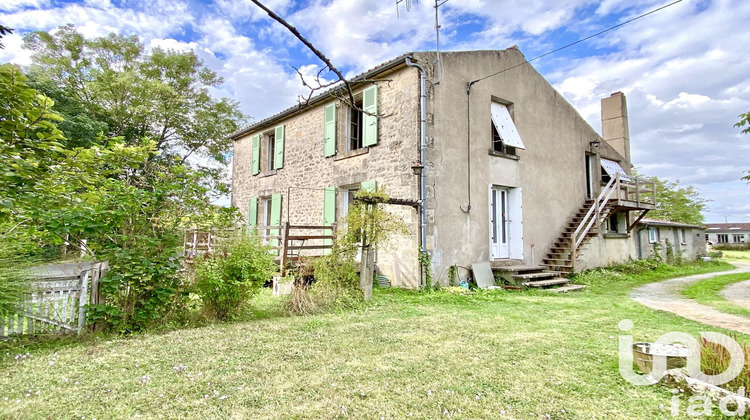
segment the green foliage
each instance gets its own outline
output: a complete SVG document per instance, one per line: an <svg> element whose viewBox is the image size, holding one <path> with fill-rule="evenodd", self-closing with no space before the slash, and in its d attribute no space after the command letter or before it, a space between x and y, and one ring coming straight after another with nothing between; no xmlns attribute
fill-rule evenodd
<svg viewBox="0 0 750 420"><path fill-rule="evenodd" d="M341 243L337 238L330 254L316 259L313 264L315 282L310 289L310 295L315 307L322 310L353 307L363 300L363 293L360 287L360 278L357 269L357 264L354 259L356 248Z"/></svg>
<svg viewBox="0 0 750 420"><path fill-rule="evenodd" d="M458 267L455 265L451 265L448 270L449 286L459 286Z"/></svg>
<svg viewBox="0 0 750 420"><path fill-rule="evenodd" d="M345 242L352 246L363 245L377 247L386 243L389 238L396 234L408 234L408 230L403 221L387 210L380 204L388 201L389 197L384 189L379 188L374 191L361 190L356 193L354 203L350 205L346 218L347 227L343 238Z"/></svg>
<svg viewBox="0 0 750 420"><path fill-rule="evenodd" d="M733 126L737 128L742 128L741 133L746 134L750 134L750 112L746 112L748 113L743 113L738 116L739 120L739 121Z"/></svg>
<svg viewBox="0 0 750 420"><path fill-rule="evenodd" d="M430 269L431 263L431 258L429 253L418 250L418 259L419 263L422 268L424 275L424 279L425 283L424 286L426 290L433 290L439 288L439 283L433 283Z"/></svg>
<svg viewBox="0 0 750 420"><path fill-rule="evenodd" d="M6 239L12 237L24 246L23 255L39 254L33 248L53 249L68 239L75 250L82 246L90 257L110 262L109 276L102 280L104 303L91 309L92 320L104 321L109 328L122 332L139 331L161 322L179 308L183 287L177 272L180 266L177 255L184 226L217 221L228 224L236 216L236 210L222 210L211 204L212 194L226 192L226 183L220 178L220 170L188 166L182 158L159 149L160 144L145 137L118 138L101 136L85 147L72 147L56 126L61 117L52 110L52 101L28 85L27 80L15 66L0 66L0 97L4 98L0 120L0 233Z"/></svg>
<svg viewBox="0 0 750 420"><path fill-rule="evenodd" d="M25 47L34 51L32 70L37 87L52 97L66 98L64 113L69 120L65 127L67 136L74 139L70 147L86 147L99 142L96 137L97 130L102 130L107 138L121 136L127 144L138 143L144 136L153 139L159 151L184 159L196 152L221 162L225 161L232 141L227 136L238 129L244 118L236 101L212 98L210 91L224 82L213 71L209 70L193 52L179 52L154 48L147 54L144 46L136 36L111 35L87 40L70 24L52 33L38 31L25 36Z"/></svg>
<svg viewBox="0 0 750 420"><path fill-rule="evenodd" d="M699 260L693 261L685 261L681 264L667 264L660 260L654 258L646 259L629 260L628 262L608 267L597 268L576 274L573 278L575 283L588 285L587 291L599 294L611 292L618 289L624 294L636 285L659 280L693 274L705 273L733 269L733 265L717 260L705 262Z"/></svg>
<svg viewBox="0 0 750 420"><path fill-rule="evenodd" d="M176 253L163 249L168 247L146 242L132 248L115 248L106 255L110 266L109 274L100 280L105 303L89 306L90 322L104 322L109 329L121 333L141 331L167 318L177 305L181 296L182 285L178 274L181 264Z"/></svg>
<svg viewBox="0 0 750 420"><path fill-rule="evenodd" d="M256 234L239 234L220 244L218 249L211 253L198 258L195 267L195 289L202 298L205 310L210 317L223 320L233 317L252 296L258 292L265 282L271 278L275 269L274 258L267 246L262 246Z"/></svg>
<svg viewBox="0 0 750 420"><path fill-rule="evenodd" d="M3 317L16 313L19 307L19 304L23 302L29 291L29 283L22 270L16 267L0 262L0 325L3 321Z"/></svg>
<svg viewBox="0 0 750 420"><path fill-rule="evenodd" d="M731 357L729 352L723 345L707 341L705 338L700 338L701 371L708 375L718 375L726 371L730 367ZM741 388L746 390L750 388L750 345L744 343L740 345L745 359L743 367L737 377L721 386L732 391L736 391ZM736 333L733 340L737 341Z"/></svg>
<svg viewBox="0 0 750 420"><path fill-rule="evenodd" d="M657 208L649 212L648 217L695 225L702 225L704 218L702 212L706 207L707 201L701 197L699 192L692 186L685 186L681 185L679 180L675 181L664 180L654 177L649 178L655 182L657 202Z"/></svg>
<svg viewBox="0 0 750 420"><path fill-rule="evenodd" d="M360 284L360 276L357 269L358 264L355 259L358 248L364 246L373 249L382 247L393 234L408 233L406 225L394 215L383 208L382 204L389 200L387 193L381 189L373 191L360 190L356 195L357 200L350 206L346 219L346 228L340 231L334 241L331 253L313 260L313 274L315 281L310 287L300 282L296 285L286 305L288 311L298 314L305 314L325 310L354 307L361 302L364 296Z"/></svg>
<svg viewBox="0 0 750 420"><path fill-rule="evenodd" d="M746 134L750 134L750 112L746 112L748 113L743 113L738 116L739 121L733 126L737 128L742 128L741 133ZM743 176L741 180L750 181L750 170L746 171L747 175Z"/></svg>

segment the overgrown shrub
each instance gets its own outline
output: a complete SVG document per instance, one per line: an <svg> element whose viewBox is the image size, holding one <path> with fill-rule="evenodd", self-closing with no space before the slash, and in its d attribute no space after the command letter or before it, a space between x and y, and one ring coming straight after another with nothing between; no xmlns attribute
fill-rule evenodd
<svg viewBox="0 0 750 420"><path fill-rule="evenodd" d="M2 318L17 313L19 306L24 300L29 290L29 284L27 279L21 270L13 267L4 266L0 266L0 323L2 323Z"/></svg>
<svg viewBox="0 0 750 420"><path fill-rule="evenodd" d="M302 315L339 308L350 308L354 307L363 300L363 292L359 285L360 279L355 258L356 248L337 236L330 254L315 259L304 269L308 277L311 273L314 280L312 284L307 284L302 277L298 278L288 299L285 304L286 310L297 315Z"/></svg>
<svg viewBox="0 0 750 420"><path fill-rule="evenodd" d="M291 313L299 315L305 315L315 313L320 309L311 295L310 290L311 286L303 282L296 282L293 286L290 294L284 304L286 310Z"/></svg>
<svg viewBox="0 0 750 420"><path fill-rule="evenodd" d="M274 256L269 251L269 247L261 245L257 235L253 232L249 234L237 234L221 244L213 253L197 258L195 269L195 290L201 296L203 303L203 308L207 316L221 320L225 320L237 314L242 307L263 285L273 275L275 268Z"/></svg>
<svg viewBox="0 0 750 420"><path fill-rule="evenodd" d="M355 247L344 248L346 245L334 246L331 253L316 260L313 264L315 282L311 290L312 297L317 306L324 309L329 308L353 307L363 299L363 292L360 286L360 278L354 258Z"/></svg>
<svg viewBox="0 0 750 420"><path fill-rule="evenodd" d="M179 308L184 285L179 271L182 265L174 247L161 248L153 243L160 239L143 237L140 244L131 248L114 249L106 255L109 265L108 274L100 280L100 285L105 302L101 304L89 306L87 321L101 324L108 330L123 333L142 331L156 324L160 324Z"/></svg>
<svg viewBox="0 0 750 420"><path fill-rule="evenodd" d="M702 338L700 340L701 364L701 369L703 373L710 375L717 375L727 370L730 364L731 358L728 350L720 344L710 342ZM743 368L740 373L736 378L721 386L732 391L737 391L740 387L750 391L750 347L747 343L741 345L745 359ZM737 342L736 334L734 338Z"/></svg>
<svg viewBox="0 0 750 420"><path fill-rule="evenodd" d="M298 314L303 314L334 309L355 307L365 298L360 283L360 275L355 257L359 247L366 246L375 249L386 245L389 238L395 234L408 234L407 226L397 216L383 208L390 198L384 190L378 189L374 191L360 190L355 196L356 200L350 207L347 214L345 228L339 231L334 241L331 253L315 259L312 264L314 282L309 286L303 281L301 273L286 306L288 311Z"/></svg>

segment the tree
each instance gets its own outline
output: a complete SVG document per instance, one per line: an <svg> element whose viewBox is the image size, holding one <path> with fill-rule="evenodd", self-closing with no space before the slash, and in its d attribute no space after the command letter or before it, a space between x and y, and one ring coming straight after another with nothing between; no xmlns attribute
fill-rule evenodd
<svg viewBox="0 0 750 420"><path fill-rule="evenodd" d="M6 35L11 34L13 33L13 29L11 28L6 27L2 25L0 25L0 39ZM4 49L4 46L1 41L0 44L0 49Z"/></svg>
<svg viewBox="0 0 750 420"><path fill-rule="evenodd" d="M706 207L707 201L701 197L699 192L692 186L685 186L681 184L679 180L675 181L663 180L656 177L649 178L655 182L657 205L656 209L649 212L648 216L654 218L695 225L701 225L704 219L702 212Z"/></svg>
<svg viewBox="0 0 750 420"><path fill-rule="evenodd" d="M121 137L98 137L90 147L72 147L55 124L63 120L52 108L54 102L31 87L26 78L16 66L0 65L0 97L5 98L0 107L0 226L2 235L44 236L47 242L60 244L65 240L82 247L94 258L110 261L110 274L101 280L106 302L92 309L92 314L120 331L133 331L143 329L169 312L179 303L183 286L178 275L180 264L178 256L181 229L196 219L233 221L234 211L218 209L210 203L211 191L216 188L218 170L190 167L178 156L167 153L160 156L157 143L147 137L133 138L128 141Z"/></svg>
<svg viewBox="0 0 750 420"><path fill-rule="evenodd" d="M746 134L750 134L750 110L749 112L738 115L739 120L734 126L737 128L742 128L741 133ZM750 170L746 171L747 175L743 176L742 179L750 182Z"/></svg>
<svg viewBox="0 0 750 420"><path fill-rule="evenodd" d="M35 52L30 73L36 87L52 97L69 99L64 110L70 122L65 128L82 135L83 139L70 137L86 145L95 143L97 130L103 129L104 139L121 136L127 144L134 144L144 137L152 138L161 154L177 155L183 161L196 152L223 163L232 144L228 135L237 130L245 118L236 101L212 98L210 92L224 81L205 66L193 52L178 52L154 47L148 55L137 36L124 36L115 34L87 40L70 24L53 33L35 32L25 36L25 47ZM72 120L71 115L82 117L81 121Z"/></svg>

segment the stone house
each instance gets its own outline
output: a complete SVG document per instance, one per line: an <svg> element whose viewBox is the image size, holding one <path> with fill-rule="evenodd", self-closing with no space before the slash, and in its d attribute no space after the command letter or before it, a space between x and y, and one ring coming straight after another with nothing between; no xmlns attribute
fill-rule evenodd
<svg viewBox="0 0 750 420"><path fill-rule="evenodd" d="M519 267L540 267L568 272L619 262L638 254L632 232L655 203L653 184L630 176L631 166L626 99L620 92L602 100L602 136L595 132L571 105L527 62L516 46L505 50L442 52L438 61L435 52L409 52L353 78L354 107L340 88L312 97L307 103L292 107L233 133L234 146L232 204L246 214L250 225L309 224L331 224L345 215L356 189L383 188L392 197L420 204L415 207L389 206L409 227L410 235L399 237L377 254L378 271L395 286L418 287L423 273L417 259L420 247L431 254L431 276L446 284L446 270L453 265L468 267L474 262L491 261L495 269L521 274Z"/></svg>
<svg viewBox="0 0 750 420"><path fill-rule="evenodd" d="M744 247L748 243L750 243L750 223L707 223L705 225L706 231L705 238L710 244L731 247Z"/></svg>

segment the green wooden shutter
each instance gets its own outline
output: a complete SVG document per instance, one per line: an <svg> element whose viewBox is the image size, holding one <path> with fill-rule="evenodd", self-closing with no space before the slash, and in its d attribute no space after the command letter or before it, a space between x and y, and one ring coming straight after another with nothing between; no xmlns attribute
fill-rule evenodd
<svg viewBox="0 0 750 420"><path fill-rule="evenodd" d="M252 145L252 174L255 175L260 172L260 134L256 134L251 137Z"/></svg>
<svg viewBox="0 0 750 420"><path fill-rule="evenodd" d="M336 110L335 103L327 105L324 109L324 156L329 157L336 154Z"/></svg>
<svg viewBox="0 0 750 420"><path fill-rule="evenodd" d="M360 186L361 190L369 192L374 192L376 189L376 181L372 180L373 181L365 181L361 182Z"/></svg>
<svg viewBox="0 0 750 420"><path fill-rule="evenodd" d="M324 192L324 196L323 223L325 226L329 226L336 222L336 199L337 191L336 187L327 187ZM328 239L324 239L324 245L332 245L332 240ZM327 229L324 234L331 234L333 230Z"/></svg>
<svg viewBox="0 0 750 420"><path fill-rule="evenodd" d="M282 194L273 194L271 200L271 226L281 226L281 210ZM276 228L277 229L269 229L269 236L278 236L280 233L280 229ZM274 238L269 241L270 246L279 246L280 242L279 242L278 238Z"/></svg>
<svg viewBox="0 0 750 420"><path fill-rule="evenodd" d="M284 125L280 125L275 128L275 146L273 162L273 169L279 169L283 167L284 157Z"/></svg>
<svg viewBox="0 0 750 420"><path fill-rule="evenodd" d="M247 226L257 226L257 215L258 201L257 197L254 197L249 200L248 209L248 221Z"/></svg>
<svg viewBox="0 0 750 420"><path fill-rule="evenodd" d="M376 115L378 111L377 102L377 86L371 86L363 91L363 112L364 135L363 144L365 146L371 146L377 144L378 138L378 119Z"/></svg>

